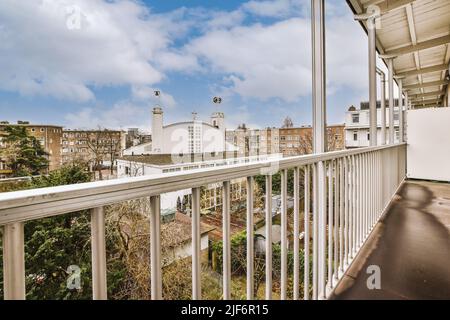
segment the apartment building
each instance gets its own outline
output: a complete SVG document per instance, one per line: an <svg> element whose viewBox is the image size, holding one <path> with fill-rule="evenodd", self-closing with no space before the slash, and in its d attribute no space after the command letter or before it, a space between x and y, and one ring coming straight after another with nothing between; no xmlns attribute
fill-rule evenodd
<svg viewBox="0 0 450 320"><path fill-rule="evenodd" d="M68 164L78 162L86 163L92 167L95 166L114 166L117 158L121 156L126 144L126 137L125 132L118 130L70 130L68 129L63 131L62 138L62 164Z"/></svg>
<svg viewBox="0 0 450 320"><path fill-rule="evenodd" d="M361 102L359 110L352 105L348 110L345 119L345 147L349 148L366 147L370 145L370 127L369 102ZM394 142L399 142L399 116L398 99L394 99L394 115L393 119L394 129ZM381 142L381 101L377 101L377 140ZM386 141L389 141L389 128L390 124L388 102L386 100Z"/></svg>
<svg viewBox="0 0 450 320"><path fill-rule="evenodd" d="M276 128L254 129L247 128L245 124L243 124L238 126L238 128L234 130L226 130L226 137L227 147L234 152L237 157L255 156L260 155L280 153L279 144L279 130Z"/></svg>
<svg viewBox="0 0 450 320"><path fill-rule="evenodd" d="M293 156L312 153L312 128L309 126L282 128L250 129L244 125L240 125L236 130L228 130L226 133L226 141L235 148L235 153L239 156L253 156L258 155L280 153L284 156ZM344 149L344 130L345 126L342 123L337 125L331 125L327 127L329 146L331 151Z"/></svg>
<svg viewBox="0 0 450 320"><path fill-rule="evenodd" d="M4 121L0 123L0 148L7 148L6 144L2 142L2 139L6 134L4 130L8 126L25 127L29 135L36 138L42 146L47 154L47 157L49 161L49 165L48 170L51 171L59 168L62 163L61 152L62 134L63 128L60 126L41 124L33 124L27 121L18 121L14 124ZM0 177L4 178L12 174L11 170L8 168L4 159L0 159Z"/></svg>

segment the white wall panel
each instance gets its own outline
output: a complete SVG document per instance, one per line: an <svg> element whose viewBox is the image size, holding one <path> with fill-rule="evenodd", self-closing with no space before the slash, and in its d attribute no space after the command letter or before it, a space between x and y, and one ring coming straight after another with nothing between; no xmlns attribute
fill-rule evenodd
<svg viewBox="0 0 450 320"><path fill-rule="evenodd" d="M407 112L407 137L408 141L407 156L407 172L408 178L432 180L445 181L450 181L450 108L430 108L426 109L411 110Z"/></svg>

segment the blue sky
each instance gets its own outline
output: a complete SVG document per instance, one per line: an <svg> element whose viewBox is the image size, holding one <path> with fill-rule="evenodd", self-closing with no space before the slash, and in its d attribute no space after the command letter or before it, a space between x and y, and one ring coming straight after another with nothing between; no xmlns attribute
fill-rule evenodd
<svg viewBox="0 0 450 320"><path fill-rule="evenodd" d="M213 111L219 110L225 112L227 128L235 128L240 122L252 127L280 126L285 116L290 116L296 125L311 124L311 65L309 0L219 1L214 0L116 1L92 0L32 0L28 1L2 0L0 6L0 120L16 121L21 120L62 125L71 128L86 128L101 127L120 128L137 127L150 131L150 111L156 102L163 106L166 123L188 119L194 110L205 121ZM343 0L327 0L327 61L328 123L342 123L348 106L367 99L367 39L359 24L353 21L351 11ZM218 106L212 103L213 96L221 96L224 102ZM157 101L152 94L155 89L162 91L162 97Z"/></svg>

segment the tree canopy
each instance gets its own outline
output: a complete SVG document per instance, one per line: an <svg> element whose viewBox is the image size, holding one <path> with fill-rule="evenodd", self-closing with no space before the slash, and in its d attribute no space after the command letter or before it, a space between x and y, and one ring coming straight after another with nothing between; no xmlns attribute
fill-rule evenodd
<svg viewBox="0 0 450 320"><path fill-rule="evenodd" d="M1 150L1 155L6 161L7 166L11 169L14 177L37 175L42 174L48 167L49 162L47 158L47 154L39 141L34 137L28 134L26 127L14 126L6 126L4 129L5 136L3 140L7 147Z"/></svg>

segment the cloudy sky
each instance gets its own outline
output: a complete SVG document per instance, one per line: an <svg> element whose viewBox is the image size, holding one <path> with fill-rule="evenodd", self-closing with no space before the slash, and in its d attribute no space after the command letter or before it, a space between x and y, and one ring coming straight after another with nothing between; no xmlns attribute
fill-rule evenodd
<svg viewBox="0 0 450 320"><path fill-rule="evenodd" d="M137 127L150 130L150 110L156 102L164 107L166 123L191 118L191 112L196 111L202 119L207 119L212 112L218 110L225 112L227 126L232 128L243 122L252 127L280 126L284 117L291 116L295 125L311 124L311 63L310 0L241 1L231 0L143 0L139 1L125 0L1 0L0 5L0 120L28 120L33 122L63 125L70 128L94 128L98 126L116 128ZM367 39L359 24L353 21L351 12L344 0L327 0L327 59L328 123L342 123L347 106L368 98ZM214 96L222 96L223 102L219 107L211 102ZM161 90L162 95L158 102L153 95L154 89Z"/></svg>

